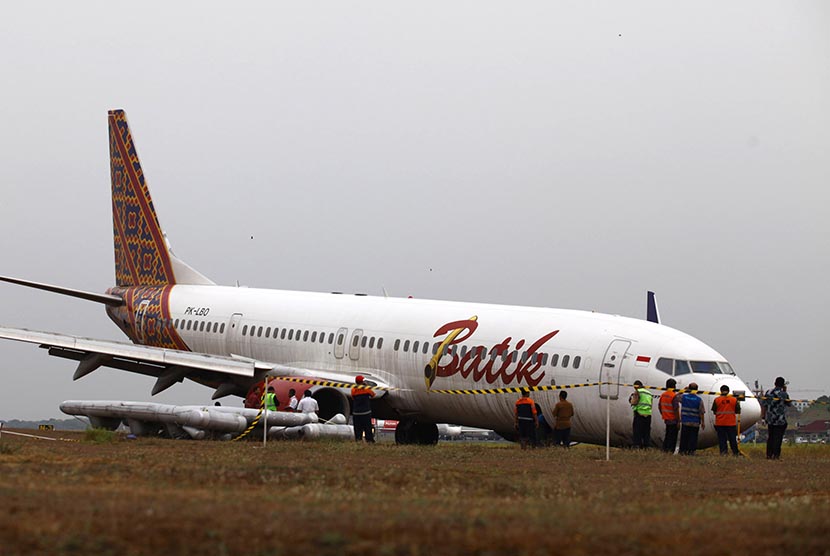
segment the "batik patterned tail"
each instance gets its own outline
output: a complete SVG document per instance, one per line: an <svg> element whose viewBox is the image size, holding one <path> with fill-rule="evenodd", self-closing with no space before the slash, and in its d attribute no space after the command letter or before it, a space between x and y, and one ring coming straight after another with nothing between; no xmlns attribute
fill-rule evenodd
<svg viewBox="0 0 830 556"><path fill-rule="evenodd" d="M155 286L176 284L169 253L161 230L125 115L124 110L111 110L108 115L111 171L114 247L116 282L118 286Z"/></svg>

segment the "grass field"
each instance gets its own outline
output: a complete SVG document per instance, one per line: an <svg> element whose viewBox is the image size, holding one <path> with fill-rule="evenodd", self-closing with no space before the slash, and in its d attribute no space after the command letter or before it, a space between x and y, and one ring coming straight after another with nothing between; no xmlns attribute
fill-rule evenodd
<svg viewBox="0 0 830 556"><path fill-rule="evenodd" d="M344 443L271 442L265 450L259 444L156 440L55 442L3 437L0 441L0 554L107 554L126 556L137 554L259 555L352 554L424 555L429 554L647 554L669 552L683 554L830 554L830 447L814 445L785 447L782 462L765 461L762 446L747 451L748 459L722 458L710 449L688 459L659 453L612 450L612 461L604 462L605 448L584 446L523 452L513 445L481 443L446 443L436 447L366 446Z"/></svg>

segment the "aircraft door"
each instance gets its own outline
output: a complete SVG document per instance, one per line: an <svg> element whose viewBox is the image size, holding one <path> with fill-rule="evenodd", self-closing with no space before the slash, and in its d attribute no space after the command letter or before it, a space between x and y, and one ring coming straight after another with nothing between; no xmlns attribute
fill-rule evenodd
<svg viewBox="0 0 830 556"><path fill-rule="evenodd" d="M619 386L621 370L625 355L631 344L629 340L623 340L615 339L610 344L602 361L599 377L600 384L599 389L600 398L618 399L619 395ZM613 384L604 384L608 382Z"/></svg>
<svg viewBox="0 0 830 556"><path fill-rule="evenodd" d="M348 328L339 328L335 336L334 354L335 358L340 359L344 358L345 344L348 332Z"/></svg>
<svg viewBox="0 0 830 556"><path fill-rule="evenodd" d="M244 339L241 334L241 327L240 325L243 314L239 313L234 313L231 317L228 325L226 337L225 339L226 343L225 349L228 354L233 354L242 355Z"/></svg>
<svg viewBox="0 0 830 556"><path fill-rule="evenodd" d="M363 333L363 329L355 329L353 332L350 344L349 351L349 355L350 359L356 361L359 359L361 344Z"/></svg>
<svg viewBox="0 0 830 556"><path fill-rule="evenodd" d="M140 304L136 312L136 330L139 341L143 345L145 342L145 327L146 313L149 306L150 302L149 300L143 300Z"/></svg>

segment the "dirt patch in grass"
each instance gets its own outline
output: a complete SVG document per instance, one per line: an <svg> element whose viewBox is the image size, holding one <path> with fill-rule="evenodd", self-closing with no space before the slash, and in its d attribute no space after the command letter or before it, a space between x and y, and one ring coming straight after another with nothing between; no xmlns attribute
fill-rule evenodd
<svg viewBox="0 0 830 556"><path fill-rule="evenodd" d="M604 461L605 449L586 446L565 450L522 451L511 445L449 443L435 447L363 446L350 443L271 443L265 450L258 443L235 443L140 440L98 444L37 441L2 437L15 448L0 454L0 554L201 554L391 554L643 554L657 552L668 542L683 553L715 555L751 552L758 555L786 552L828 553L826 538L830 525L830 449L823 446L786 446L782 462L765 461L762 447L748 449L748 458L722 458L710 449L690 459L656 453L613 450L611 462Z"/></svg>

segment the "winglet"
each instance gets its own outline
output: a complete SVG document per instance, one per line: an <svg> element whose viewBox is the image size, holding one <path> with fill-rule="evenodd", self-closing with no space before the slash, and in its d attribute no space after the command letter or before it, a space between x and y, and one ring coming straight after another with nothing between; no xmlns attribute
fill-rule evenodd
<svg viewBox="0 0 830 556"><path fill-rule="evenodd" d="M647 321L655 323L660 323L659 311L658 310L655 293L651 291L647 291Z"/></svg>

